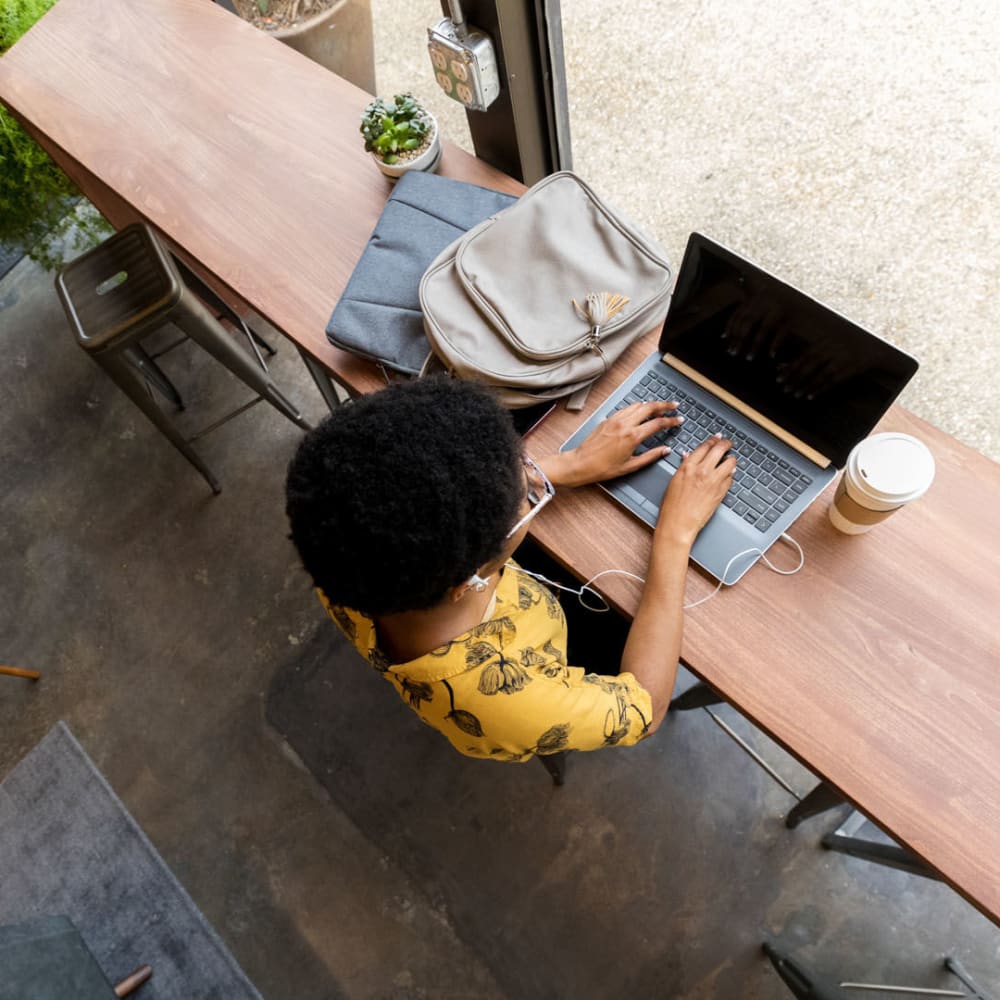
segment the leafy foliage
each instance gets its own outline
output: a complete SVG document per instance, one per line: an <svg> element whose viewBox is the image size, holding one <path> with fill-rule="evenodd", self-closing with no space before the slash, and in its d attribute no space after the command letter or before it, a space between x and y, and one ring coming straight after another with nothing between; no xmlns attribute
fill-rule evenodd
<svg viewBox="0 0 1000 1000"><path fill-rule="evenodd" d="M0 105L0 242L20 247L43 266L52 271L63 263L60 245L71 233L75 248L81 249L93 244L112 231L104 219L94 210L74 214L70 211L80 196L78 190L63 172L27 134L5 108ZM57 0L0 0L0 57L54 4Z"/></svg>
<svg viewBox="0 0 1000 1000"><path fill-rule="evenodd" d="M0 56L43 15L54 4L56 0L0 0Z"/></svg>
<svg viewBox="0 0 1000 1000"><path fill-rule="evenodd" d="M400 152L419 149L424 144L432 123L426 112L411 94L396 94L390 106L382 98L378 98L367 106L362 116L360 131L365 140L365 149L376 154L388 165L398 162Z"/></svg>

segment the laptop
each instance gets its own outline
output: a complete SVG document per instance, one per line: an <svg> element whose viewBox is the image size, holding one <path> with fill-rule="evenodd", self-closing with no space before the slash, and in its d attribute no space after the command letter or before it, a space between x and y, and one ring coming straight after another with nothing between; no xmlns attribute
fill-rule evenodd
<svg viewBox="0 0 1000 1000"><path fill-rule="evenodd" d="M562 452L578 446L602 419L631 404L655 399L676 400L685 422L645 441L637 451L668 444L673 451L650 467L600 485L620 504L651 526L656 524L660 502L684 452L717 432L732 440L737 463L732 487L693 545L691 559L727 586L737 582L838 474L854 445L868 435L919 367L915 359L700 233L691 233L657 348L563 445Z"/></svg>

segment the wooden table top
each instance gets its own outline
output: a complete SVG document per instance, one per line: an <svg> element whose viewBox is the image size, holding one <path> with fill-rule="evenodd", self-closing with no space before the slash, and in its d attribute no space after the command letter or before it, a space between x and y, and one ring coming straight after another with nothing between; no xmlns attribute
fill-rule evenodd
<svg viewBox="0 0 1000 1000"><path fill-rule="evenodd" d="M392 188L364 150L358 125L371 96L209 0L102 0L99 11L87 0L61 0L0 59L0 98L117 228L139 218L149 222L247 304L355 388L372 389L385 381L371 366L331 346L324 335L326 324ZM438 173L517 194L524 187L505 174L446 142Z"/></svg>
<svg viewBox="0 0 1000 1000"><path fill-rule="evenodd" d="M863 535L848 536L833 528L826 513L835 483L806 511L789 532L804 549L805 565L797 575L780 576L758 562L738 584L686 613L682 655L685 664L810 768L830 782L900 842L941 872L947 881L995 922L1000 922L1000 515L1000 466L897 405L876 429L910 432L930 446L936 461L936 480L927 495ZM563 492L535 520L534 537L583 580L612 566L641 574L649 553L651 532L595 487ZM531 450L541 455L559 447L583 419L564 411L553 414L529 439ZM594 390L588 412L656 345L651 335L628 351L605 381ZM623 612L635 612L640 586L622 576L602 577L598 589ZM709 595L717 583L692 565L688 571L687 602ZM767 554L779 568L794 568L799 556L781 540Z"/></svg>
<svg viewBox="0 0 1000 1000"><path fill-rule="evenodd" d="M893 407L881 426L915 433L935 452L938 478L927 496L862 537L841 535L828 523L825 495L795 524L792 533L805 549L806 567L795 577L781 577L759 564L737 585L686 615L683 660L738 708L928 863L987 916L1000 923L1000 522L1000 467L901 408ZM391 189L362 150L356 124L369 96L206 0L102 0L98 17L90 0L61 0L0 62L0 97L117 226L141 216L347 384L364 392L382 383L373 367L329 346L323 329ZM593 487L562 493L534 522L534 536L583 579L610 567L643 571L650 533ZM516 182L449 145L440 172L507 191L522 190ZM583 418L558 410L530 438L536 455L559 446ZM609 377L593 391L588 411L654 346L652 334L625 354ZM604 577L600 589L626 613L637 606L638 587L621 577ZM688 586L691 600L706 595L714 585L692 566ZM790 567L796 556L779 541L771 557Z"/></svg>

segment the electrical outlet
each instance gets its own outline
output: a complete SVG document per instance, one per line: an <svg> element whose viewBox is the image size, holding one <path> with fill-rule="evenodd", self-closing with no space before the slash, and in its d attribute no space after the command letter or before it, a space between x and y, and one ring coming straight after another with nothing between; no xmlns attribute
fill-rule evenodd
<svg viewBox="0 0 1000 1000"><path fill-rule="evenodd" d="M463 24L457 30L451 18L445 17L434 28L428 28L428 49L438 84L446 94L472 110L486 110L499 94L500 88L499 73L492 40L483 32Z"/></svg>

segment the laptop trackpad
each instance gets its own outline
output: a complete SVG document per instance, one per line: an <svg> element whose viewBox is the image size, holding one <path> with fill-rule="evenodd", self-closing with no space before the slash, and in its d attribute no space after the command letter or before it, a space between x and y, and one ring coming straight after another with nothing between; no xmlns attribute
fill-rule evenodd
<svg viewBox="0 0 1000 1000"><path fill-rule="evenodd" d="M671 476L663 462L657 462L615 482L613 486L619 486L637 503L647 502L657 509L669 483ZM647 513L656 513L647 508Z"/></svg>

